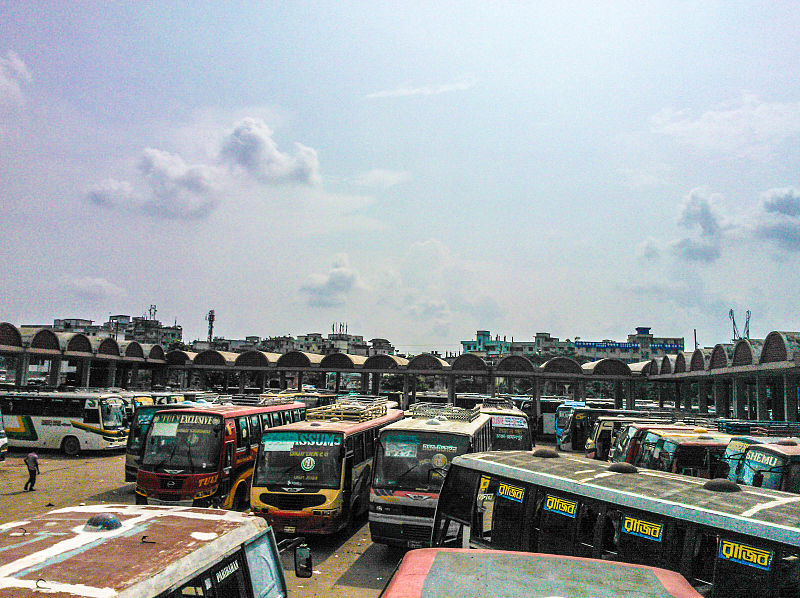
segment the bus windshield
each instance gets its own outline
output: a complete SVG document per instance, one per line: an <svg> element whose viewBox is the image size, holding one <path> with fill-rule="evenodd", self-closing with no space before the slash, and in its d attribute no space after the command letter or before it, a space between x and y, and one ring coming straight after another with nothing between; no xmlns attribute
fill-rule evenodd
<svg viewBox="0 0 800 598"><path fill-rule="evenodd" d="M376 459L373 487L394 490L411 490L438 493L453 457L466 453L470 445L470 437L462 435L407 431L398 431L386 434L382 437Z"/></svg>
<svg viewBox="0 0 800 598"><path fill-rule="evenodd" d="M271 431L263 434L260 457L254 473L253 485L258 487L271 486L292 486L308 488L325 488L334 489L340 486L342 454L342 434L333 433Z"/></svg>
<svg viewBox="0 0 800 598"><path fill-rule="evenodd" d="M492 415L492 431L493 437L492 450L530 450L531 446L530 432L527 420L523 416L501 415Z"/></svg>
<svg viewBox="0 0 800 598"><path fill-rule="evenodd" d="M109 401L105 400L100 402L100 407L102 424L104 429L112 430L121 429L124 427L125 410L124 405L121 401Z"/></svg>
<svg viewBox="0 0 800 598"><path fill-rule="evenodd" d="M143 442L151 423L156 410L151 406L144 406L136 409L129 432L128 449L129 453L138 454L141 450Z"/></svg>
<svg viewBox="0 0 800 598"><path fill-rule="evenodd" d="M147 437L142 463L142 469L154 471L177 470L181 473L188 469L190 473L199 473L217 470L222 441L222 418L217 415L209 415L193 413L158 413L153 416L151 428Z"/></svg>
<svg viewBox="0 0 800 598"><path fill-rule="evenodd" d="M760 473L763 477L759 487L774 489L780 489L782 480L783 470L787 460L785 457L776 455L766 451L755 448L750 448L746 454L744 467L742 473L742 478L745 484L753 485L754 476L756 472Z"/></svg>

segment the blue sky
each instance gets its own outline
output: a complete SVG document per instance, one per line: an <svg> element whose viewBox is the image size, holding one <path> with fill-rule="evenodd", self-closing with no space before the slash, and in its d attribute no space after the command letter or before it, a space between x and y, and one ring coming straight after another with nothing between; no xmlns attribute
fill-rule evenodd
<svg viewBox="0 0 800 598"><path fill-rule="evenodd" d="M681 335L707 346L730 339L729 309L753 311L752 336L798 328L800 233L800 97L798 71L800 9L796 3L675 2L557 3L351 3L26 3L0 4L0 195L2 244L0 318L18 324L47 322L58 316L104 320L109 312L139 315L155 302L161 320L179 319L189 339L205 335L204 313L216 309L218 333L229 337L329 331L332 321L347 321L351 332L388 338L405 351L454 350L479 327L522 340L542 330L564 338L623 338L637 326L651 326L655 335Z"/></svg>

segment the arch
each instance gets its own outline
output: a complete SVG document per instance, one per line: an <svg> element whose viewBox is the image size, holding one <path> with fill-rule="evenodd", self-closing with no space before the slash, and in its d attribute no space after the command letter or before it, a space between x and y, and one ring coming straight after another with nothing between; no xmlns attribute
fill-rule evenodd
<svg viewBox="0 0 800 598"><path fill-rule="evenodd" d="M555 373L582 374L583 370L578 362L568 357L553 357L542 365L542 371L546 373Z"/></svg>
<svg viewBox="0 0 800 598"><path fill-rule="evenodd" d="M649 376L654 375L658 375L660 372L660 361L654 356L651 360L651 364L648 370L647 375Z"/></svg>
<svg viewBox="0 0 800 598"><path fill-rule="evenodd" d="M800 332L772 331L765 338L760 357L760 363L772 363L782 361L794 361L796 355L800 354Z"/></svg>
<svg viewBox="0 0 800 598"><path fill-rule="evenodd" d="M277 367L283 367L287 368L298 367L303 368L321 364L323 356L319 354L308 353L299 351L291 351L282 355L277 361Z"/></svg>
<svg viewBox="0 0 800 598"><path fill-rule="evenodd" d="M180 350L173 350L166 353L166 360L168 365L191 365L198 353Z"/></svg>
<svg viewBox="0 0 800 598"><path fill-rule="evenodd" d="M225 367L233 364L236 360L237 354L233 353L215 350L207 350L199 353L193 358L193 364L197 366L208 366Z"/></svg>
<svg viewBox="0 0 800 598"><path fill-rule="evenodd" d="M690 362L692 353L683 351L678 353L676 357L673 369L673 373L683 373L687 371L687 362Z"/></svg>
<svg viewBox="0 0 800 598"><path fill-rule="evenodd" d="M733 354L733 344L720 344L715 345L712 351L708 366L708 370L715 369L725 368L731 365L731 362Z"/></svg>
<svg viewBox="0 0 800 598"><path fill-rule="evenodd" d="M98 356L119 357L120 355L120 349L117 341L110 337L105 337L100 339L96 338L89 339Z"/></svg>
<svg viewBox="0 0 800 598"><path fill-rule="evenodd" d="M17 347L21 348L23 346L22 341L22 336L19 330L13 325L7 322L2 322L0 325L0 345L11 347Z"/></svg>
<svg viewBox="0 0 800 598"><path fill-rule="evenodd" d="M152 360L165 361L166 359L165 353L163 348L159 345L152 345L149 349L147 357L148 360ZM144 351L145 347L146 349L146 345L142 345Z"/></svg>
<svg viewBox="0 0 800 598"><path fill-rule="evenodd" d="M133 358L144 359L144 352L142 346L136 341L124 341L119 344L121 353L127 358Z"/></svg>
<svg viewBox="0 0 800 598"><path fill-rule="evenodd" d="M362 367L367 359L367 356L356 355L352 355L344 353L333 353L323 357L320 363L320 368L328 368L336 370L341 369L353 369L357 367Z"/></svg>
<svg viewBox="0 0 800 598"><path fill-rule="evenodd" d="M60 352L61 349L59 339L55 332L46 328L41 328L37 329L31 329L27 334L23 334L23 337L27 342L29 349L35 352L53 352L51 351Z"/></svg>
<svg viewBox="0 0 800 598"><path fill-rule="evenodd" d="M280 354L260 351L256 350L249 350L238 355L234 363L234 366L241 367L250 367L263 368L275 365L280 357Z"/></svg>
<svg viewBox="0 0 800 598"><path fill-rule="evenodd" d="M624 362L618 359L610 358L605 358L594 362L586 363L581 366L584 374L591 376L614 375L623 375L630 376L632 373L630 367Z"/></svg>
<svg viewBox="0 0 800 598"><path fill-rule="evenodd" d="M484 372L488 370L488 367L485 361L475 354L469 353L463 353L457 357L451 365L451 369L455 371L471 372L480 371Z"/></svg>
<svg viewBox="0 0 800 598"><path fill-rule="evenodd" d="M440 370L449 369L450 365L445 361L438 357L429 353L424 353L414 357L408 362L408 370Z"/></svg>
<svg viewBox="0 0 800 598"><path fill-rule="evenodd" d="M692 354L689 364L689 371L705 371L710 361L712 350L707 348L697 348Z"/></svg>
<svg viewBox="0 0 800 598"><path fill-rule="evenodd" d="M673 373L677 355L666 355L662 358L660 367L658 373L662 375L665 374L669 374Z"/></svg>
<svg viewBox="0 0 800 598"><path fill-rule="evenodd" d="M393 355L382 354L380 355L375 355L367 358L362 367L366 370L385 370L408 366L409 362L407 359Z"/></svg>
<svg viewBox="0 0 800 598"><path fill-rule="evenodd" d="M740 339L734 346L733 356L731 365L735 366L752 365L758 363L764 342L764 340L754 339Z"/></svg>
<svg viewBox="0 0 800 598"><path fill-rule="evenodd" d="M76 354L83 354L92 355L92 347L91 342L88 337L81 333L59 333L59 339L65 353Z"/></svg>
<svg viewBox="0 0 800 598"><path fill-rule="evenodd" d="M643 376L647 376L650 370L652 364L652 360L647 361L637 362L629 364L628 365L633 375Z"/></svg>

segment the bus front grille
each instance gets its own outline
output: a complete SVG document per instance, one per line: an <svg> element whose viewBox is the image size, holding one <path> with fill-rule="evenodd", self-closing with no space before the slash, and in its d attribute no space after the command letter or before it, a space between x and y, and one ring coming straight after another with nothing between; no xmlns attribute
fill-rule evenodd
<svg viewBox="0 0 800 598"><path fill-rule="evenodd" d="M260 498L263 503L277 508L281 510L298 511L308 507L320 506L326 502L326 496L319 494L281 494L261 493Z"/></svg>
<svg viewBox="0 0 800 598"><path fill-rule="evenodd" d="M429 542L431 539L432 531L432 527L426 526L402 524L401 527L401 532L403 540L418 542Z"/></svg>

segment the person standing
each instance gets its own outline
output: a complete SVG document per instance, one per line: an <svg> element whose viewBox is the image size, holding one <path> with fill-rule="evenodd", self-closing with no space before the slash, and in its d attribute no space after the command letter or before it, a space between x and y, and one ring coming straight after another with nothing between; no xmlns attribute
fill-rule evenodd
<svg viewBox="0 0 800 598"><path fill-rule="evenodd" d="M28 470L29 478L24 487L24 491L31 491L35 490L34 486L36 481L36 476L40 472L39 468L38 457L36 453L32 452L25 457L24 462L26 465Z"/></svg>

